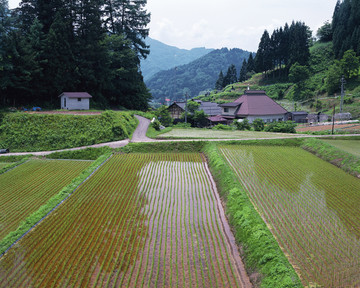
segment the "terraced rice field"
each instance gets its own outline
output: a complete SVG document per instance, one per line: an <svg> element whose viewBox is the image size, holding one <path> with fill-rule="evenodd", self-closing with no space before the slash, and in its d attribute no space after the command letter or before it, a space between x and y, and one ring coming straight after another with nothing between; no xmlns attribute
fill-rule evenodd
<svg viewBox="0 0 360 288"><path fill-rule="evenodd" d="M323 141L342 150L354 155L360 157L360 140L332 140L324 139L321 141Z"/></svg>
<svg viewBox="0 0 360 288"><path fill-rule="evenodd" d="M221 205L219 205L214 185L202 156L196 153L180 154L125 154L113 156L102 166L62 204L38 226L21 240L0 259L0 287L188 287L249 287L250 285L241 265L241 260L226 222Z"/></svg>
<svg viewBox="0 0 360 288"><path fill-rule="evenodd" d="M360 287L360 215L359 211L360 203L360 180L346 173L332 165L299 148L293 147L269 147L224 145L219 147L221 152L235 171L253 203L258 210L278 241L281 247L300 276L304 285L319 284L323 287Z"/></svg>
<svg viewBox="0 0 360 288"><path fill-rule="evenodd" d="M85 161L75 161L65 160L61 161L51 160L31 160L13 169L0 175L0 240L11 231L15 230L18 226L20 222L44 204L53 196L59 192L64 187L70 183L72 179L79 175L85 168L89 166L91 162Z"/></svg>

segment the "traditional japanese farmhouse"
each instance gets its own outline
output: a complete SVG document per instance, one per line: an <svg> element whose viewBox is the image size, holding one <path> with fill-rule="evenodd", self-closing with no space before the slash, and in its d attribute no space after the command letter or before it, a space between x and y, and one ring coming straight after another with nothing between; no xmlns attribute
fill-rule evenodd
<svg viewBox="0 0 360 288"><path fill-rule="evenodd" d="M221 104L222 111L221 115L225 118L230 119L243 119L247 118L250 124L256 119L260 118L266 123L277 121L286 121L286 118L288 111L278 104L276 102L266 95L265 91L259 90L245 90L244 94L233 102L229 103Z"/></svg>
<svg viewBox="0 0 360 288"><path fill-rule="evenodd" d="M209 116L215 116L221 114L221 107L216 103L198 100L193 100L191 101L195 101L200 104L198 110L202 110ZM168 109L172 118L175 119L180 119L182 113L185 112L185 102L175 102L169 106Z"/></svg>
<svg viewBox="0 0 360 288"><path fill-rule="evenodd" d="M89 106L90 98L92 98L92 96L86 92L63 92L63 93L59 95L59 96L61 103L61 109L74 110L89 110Z"/></svg>

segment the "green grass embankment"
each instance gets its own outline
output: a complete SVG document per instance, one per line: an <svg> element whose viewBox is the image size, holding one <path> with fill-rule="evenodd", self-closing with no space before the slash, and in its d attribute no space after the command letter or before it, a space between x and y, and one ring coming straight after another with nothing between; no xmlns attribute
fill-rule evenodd
<svg viewBox="0 0 360 288"><path fill-rule="evenodd" d="M130 112L120 112L106 111L99 115L70 115L48 114L8 113L2 116L0 127L0 148L5 148L10 150L10 152L55 150L82 146L125 139L130 138L138 123L137 119L132 116Z"/></svg>
<svg viewBox="0 0 360 288"><path fill-rule="evenodd" d="M26 162L32 155L27 155L23 156L1 156L0 159L0 163L4 164L0 166L0 174L1 174L21 164Z"/></svg>
<svg viewBox="0 0 360 288"><path fill-rule="evenodd" d="M233 229L237 242L242 246L244 263L251 279L256 278L255 286L270 288L293 287L303 287L298 276L281 249L276 240L263 220L252 204L236 176L218 150L217 145L213 143L210 143L205 146L204 152L207 156L211 172L217 184L218 190L225 204L230 224ZM256 276L259 272L259 276L253 278L252 274Z"/></svg>
<svg viewBox="0 0 360 288"><path fill-rule="evenodd" d="M312 138L306 138L301 146L301 147L306 150L314 154L322 159L335 165L350 174L356 177L360 178L360 157L350 153L344 151L325 142L318 139Z"/></svg>

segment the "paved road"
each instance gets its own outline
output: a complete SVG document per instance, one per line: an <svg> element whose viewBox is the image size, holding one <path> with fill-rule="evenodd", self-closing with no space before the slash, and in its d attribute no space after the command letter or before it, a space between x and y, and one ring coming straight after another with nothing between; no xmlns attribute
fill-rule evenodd
<svg viewBox="0 0 360 288"><path fill-rule="evenodd" d="M135 115L135 117L139 120L139 124L133 134L132 138L130 142L153 142L154 140L150 138L147 137L146 134L148 128L150 124L150 120L141 116Z"/></svg>

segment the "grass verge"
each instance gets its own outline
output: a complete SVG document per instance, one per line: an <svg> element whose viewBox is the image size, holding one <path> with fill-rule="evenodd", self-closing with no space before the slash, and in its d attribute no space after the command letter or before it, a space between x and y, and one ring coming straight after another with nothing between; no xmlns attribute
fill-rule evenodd
<svg viewBox="0 0 360 288"><path fill-rule="evenodd" d="M0 174L4 173L9 170L17 166L26 162L32 156L30 153L29 155L23 156L1 156L0 158L0 162L9 163L0 169Z"/></svg>
<svg viewBox="0 0 360 288"><path fill-rule="evenodd" d="M183 141L179 142L164 142L142 143L130 143L118 150L125 153L160 153L171 152L175 153L188 152L200 152L203 148L206 143L205 141Z"/></svg>
<svg viewBox="0 0 360 288"><path fill-rule="evenodd" d="M19 225L17 229L11 232L2 239L0 241L0 257L15 243L20 239L33 227L52 211L59 204L70 195L89 177L90 177L95 170L111 156L110 152L101 156L95 161L77 177L67 186L63 188L60 192L48 200L47 203L42 206L36 211L30 215L23 221Z"/></svg>
<svg viewBox="0 0 360 288"><path fill-rule="evenodd" d="M357 156L344 151L331 145L320 140L315 138L309 138L305 139L301 147L306 150L314 154L322 159L335 165L350 174L356 177L360 178L360 157Z"/></svg>

